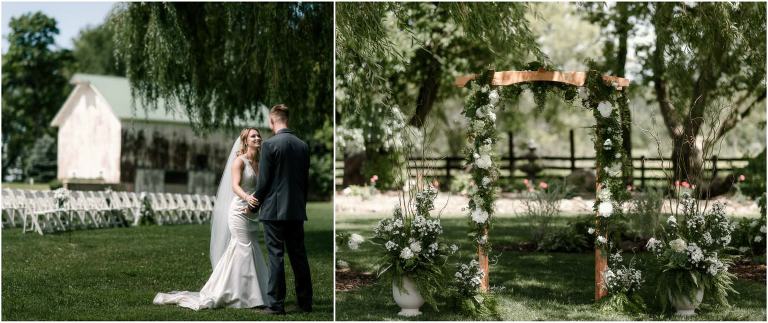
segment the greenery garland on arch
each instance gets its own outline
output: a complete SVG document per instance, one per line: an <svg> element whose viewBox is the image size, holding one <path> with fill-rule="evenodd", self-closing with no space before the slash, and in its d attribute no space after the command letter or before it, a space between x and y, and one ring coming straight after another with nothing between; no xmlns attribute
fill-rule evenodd
<svg viewBox="0 0 768 323"><path fill-rule="evenodd" d="M629 199L629 187L625 187L623 176L632 173L631 163L622 144L622 124L630 121L621 119L619 111L629 106L629 99L617 82L607 82L598 71L591 68L582 87L556 82L531 82L509 85L502 89L491 84L495 71L487 71L468 83L470 91L462 113L468 120L466 163L471 166L471 176L477 185L469 192L468 219L471 228L469 234L477 245L479 254L487 253L491 246L488 236L494 217L494 204L497 197L497 182L499 178L498 155L495 148L498 138L498 131L495 126L497 108L500 99L513 99L529 89L534 95L534 101L541 110L544 106L549 95L556 95L566 102L592 111L596 122L592 134L596 155L597 193L594 210L597 215L595 227L592 231L603 256L609 259L608 267L602 274L602 284L607 291L624 296L632 295L642 281L642 275L631 262L626 266L620 250L612 241L622 233L615 231L616 220L623 215L621 204ZM531 71L552 70L552 68L533 61L525 69ZM624 284L610 284L610 279L624 279ZM622 277L618 277L610 268L621 268ZM488 275L486 271L485 279L487 284ZM620 297L624 301L630 298Z"/></svg>

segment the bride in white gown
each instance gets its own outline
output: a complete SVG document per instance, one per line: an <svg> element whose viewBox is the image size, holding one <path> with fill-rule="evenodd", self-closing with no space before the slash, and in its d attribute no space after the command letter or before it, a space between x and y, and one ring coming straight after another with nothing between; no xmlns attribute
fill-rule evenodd
<svg viewBox="0 0 768 323"><path fill-rule="evenodd" d="M224 307L237 308L251 308L265 305L268 276L267 267L258 243L258 223L255 219L256 215L240 211L247 208L248 204L257 205L256 199L251 195L255 189L258 172L258 158L262 139L258 130L253 128L245 128L231 150L217 195L212 218L211 249L211 262L214 268L212 274L200 292L176 291L168 293L158 293L153 300L153 304L174 304L195 310Z"/></svg>

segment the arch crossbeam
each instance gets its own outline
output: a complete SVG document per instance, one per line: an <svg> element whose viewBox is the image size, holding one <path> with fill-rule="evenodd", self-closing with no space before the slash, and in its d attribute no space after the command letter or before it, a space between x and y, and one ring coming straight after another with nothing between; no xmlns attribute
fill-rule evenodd
<svg viewBox="0 0 768 323"><path fill-rule="evenodd" d="M539 81L546 81L564 83L576 86L583 86L587 77L587 72L574 72L548 71L540 70L538 71L507 71L495 72L491 81L491 85L498 86L512 85L519 83ZM605 75L601 78L607 83L617 83L617 90L629 86L631 80L614 76ZM457 77L454 84L458 87L464 87L469 81L478 77L478 74L471 74Z"/></svg>

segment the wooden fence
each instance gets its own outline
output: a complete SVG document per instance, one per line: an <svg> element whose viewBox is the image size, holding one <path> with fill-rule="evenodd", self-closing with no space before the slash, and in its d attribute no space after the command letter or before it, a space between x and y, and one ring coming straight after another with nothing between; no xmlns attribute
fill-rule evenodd
<svg viewBox="0 0 768 323"><path fill-rule="evenodd" d="M573 130L570 130L570 156L540 156L535 159L535 163L542 169L537 178L561 178L578 169L594 170L595 164L595 157L575 157L575 150ZM633 185L643 188L647 186L661 186L667 179L667 175L672 169L672 161L667 158L636 156L632 158L633 174ZM438 179L442 183L448 184L454 176L460 172L465 172L465 157L453 156L451 157L434 157L409 159L409 164L413 169L422 171L425 176ZM517 167L530 163L527 156L517 156L514 151L513 135L509 134L509 154L501 157L499 166L502 178L523 179L528 176ZM706 175L725 175L745 166L749 163L747 158L721 158L715 155L704 163L704 170ZM342 187L344 164L343 160L335 160L335 183L337 188Z"/></svg>

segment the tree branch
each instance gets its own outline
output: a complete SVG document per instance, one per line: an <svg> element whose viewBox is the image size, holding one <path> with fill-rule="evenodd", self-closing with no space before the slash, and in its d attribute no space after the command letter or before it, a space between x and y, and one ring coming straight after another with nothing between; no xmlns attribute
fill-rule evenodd
<svg viewBox="0 0 768 323"><path fill-rule="evenodd" d="M715 138L715 142L720 139L728 132L737 125L739 121L747 117L751 112L753 107L764 100L766 97L766 92L764 88L761 95L756 98L744 111L739 112L738 108L734 108L727 118L724 121L719 129L717 134ZM742 102L746 99L746 95L744 98L740 99L738 103ZM739 104L735 105L738 107Z"/></svg>

